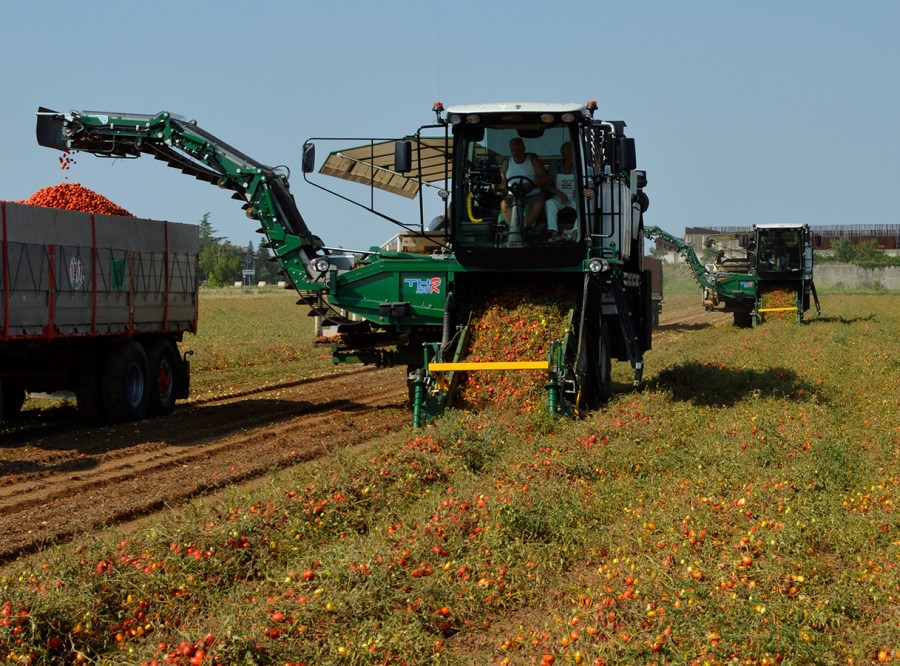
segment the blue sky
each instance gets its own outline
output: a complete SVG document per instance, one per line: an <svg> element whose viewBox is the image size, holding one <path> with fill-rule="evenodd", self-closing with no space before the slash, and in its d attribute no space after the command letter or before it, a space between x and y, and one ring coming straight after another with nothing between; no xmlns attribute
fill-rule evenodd
<svg viewBox="0 0 900 666"><path fill-rule="evenodd" d="M263 240L228 193L188 177L151 159L109 161L82 154L69 172L59 170L58 153L35 144L33 115L37 107L152 113L165 109L187 117L259 161L292 168L292 191L310 228L330 245L365 249L393 235L395 227L306 184L299 173L300 148L307 137L398 137L432 121L431 103L455 104L504 101L599 102L598 117L625 121L636 142L639 166L648 172L650 206L646 221L680 235L686 226L749 225L756 222L801 221L817 225L898 223L896 191L900 180L900 88L896 69L900 61L900 3L892 0L709 2L571 0L565 3L414 0L391 2L192 1L120 2L9 0L0 6L0 53L3 99L0 109L0 199L20 199L66 178L95 190L142 217L196 223L206 211L218 232L238 245ZM399 214L418 215L416 207L402 207Z"/></svg>

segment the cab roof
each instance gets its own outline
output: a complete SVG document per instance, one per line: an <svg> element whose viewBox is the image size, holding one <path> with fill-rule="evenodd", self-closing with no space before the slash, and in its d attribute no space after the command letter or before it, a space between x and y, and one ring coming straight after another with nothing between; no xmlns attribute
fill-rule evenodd
<svg viewBox="0 0 900 666"><path fill-rule="evenodd" d="M534 102L501 102L499 103L488 103L450 106L446 108L446 114L481 114L517 112L526 113L551 113L558 114L570 112L587 114L587 108L585 104L579 103L556 103Z"/></svg>
<svg viewBox="0 0 900 666"><path fill-rule="evenodd" d="M806 223L757 223L753 225L753 229L800 229L809 225Z"/></svg>

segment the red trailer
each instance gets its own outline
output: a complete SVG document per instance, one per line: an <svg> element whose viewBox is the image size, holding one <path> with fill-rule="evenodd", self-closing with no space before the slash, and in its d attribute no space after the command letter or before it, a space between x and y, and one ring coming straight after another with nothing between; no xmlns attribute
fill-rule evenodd
<svg viewBox="0 0 900 666"><path fill-rule="evenodd" d="M184 334L197 332L199 228L194 225L71 211L2 201L2 247L0 251L2 294L0 301L0 419L15 415L21 408L27 392L74 391L82 417L89 422L122 422L171 412L177 398L188 397L189 365L178 348Z"/></svg>

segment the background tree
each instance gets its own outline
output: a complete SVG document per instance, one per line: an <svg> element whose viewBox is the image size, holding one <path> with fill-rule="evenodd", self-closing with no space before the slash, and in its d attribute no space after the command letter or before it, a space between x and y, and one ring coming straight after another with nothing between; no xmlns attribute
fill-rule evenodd
<svg viewBox="0 0 900 666"><path fill-rule="evenodd" d="M833 240L831 244L831 250L835 260L842 263L852 263L854 256L854 246L850 238L845 236Z"/></svg>
<svg viewBox="0 0 900 666"><path fill-rule="evenodd" d="M271 261L272 254L268 248L261 245L257 250L254 256L254 261L253 265L256 271L257 279L266 281L272 283L276 281L278 267L276 263Z"/></svg>
<svg viewBox="0 0 900 666"><path fill-rule="evenodd" d="M210 286L220 286L233 283L241 278L241 254L225 240L217 235L210 221L210 213L206 213L202 217L199 230L200 246L199 264L201 281L205 281Z"/></svg>
<svg viewBox="0 0 900 666"><path fill-rule="evenodd" d="M878 241L874 238L861 241L853 247L853 259L854 263L878 263L880 259L884 256L883 252L878 250Z"/></svg>

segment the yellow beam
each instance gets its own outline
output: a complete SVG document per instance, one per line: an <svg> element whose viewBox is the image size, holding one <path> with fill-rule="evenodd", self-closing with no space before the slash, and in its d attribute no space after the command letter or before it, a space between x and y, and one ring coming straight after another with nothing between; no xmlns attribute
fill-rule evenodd
<svg viewBox="0 0 900 666"><path fill-rule="evenodd" d="M757 312L768 312L791 311L797 311L796 305L791 307L766 308L761 308L757 309Z"/></svg>
<svg viewBox="0 0 900 666"><path fill-rule="evenodd" d="M432 372L467 371L490 370L549 370L550 366L548 361L523 361L519 362L483 362L429 363L428 370Z"/></svg>

